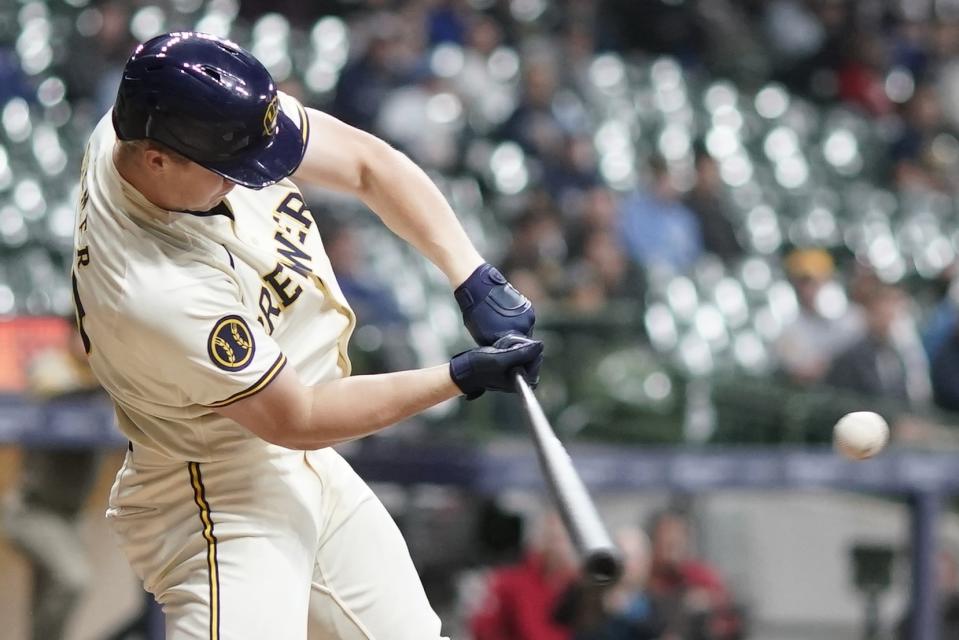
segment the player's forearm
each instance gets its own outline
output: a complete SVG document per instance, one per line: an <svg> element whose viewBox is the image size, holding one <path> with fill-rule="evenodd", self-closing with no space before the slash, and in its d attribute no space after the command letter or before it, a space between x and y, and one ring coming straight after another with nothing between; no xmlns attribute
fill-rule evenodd
<svg viewBox="0 0 959 640"><path fill-rule="evenodd" d="M445 197L424 171L403 154L384 143L379 153L371 154L364 172L359 196L383 221L392 231L412 245L444 272L453 287L458 286L484 261L468 237Z"/></svg>
<svg viewBox="0 0 959 640"><path fill-rule="evenodd" d="M306 152L293 178L318 186L352 194L369 206L391 230L412 245L444 272L454 287L462 283L483 261L462 227L442 193L423 171L406 156L375 136L350 126L325 113L312 109L307 109L311 133Z"/></svg>
<svg viewBox="0 0 959 640"><path fill-rule="evenodd" d="M308 412L284 437L284 446L302 449L314 449L330 446L369 435L462 393L451 379L448 364L428 368L375 375L347 377L311 387Z"/></svg>

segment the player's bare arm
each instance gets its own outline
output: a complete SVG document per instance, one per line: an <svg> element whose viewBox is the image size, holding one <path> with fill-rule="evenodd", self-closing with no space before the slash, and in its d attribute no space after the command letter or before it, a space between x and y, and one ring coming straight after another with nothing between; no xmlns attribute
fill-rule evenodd
<svg viewBox="0 0 959 640"><path fill-rule="evenodd" d="M291 367L287 367L261 393L217 410L221 414L239 423L264 440L287 448L308 450L330 446L368 435L462 393L452 380L446 365L423 369L377 375L348 377L311 387L304 385Z"/></svg>
<svg viewBox="0 0 959 640"><path fill-rule="evenodd" d="M412 245L444 272L453 287L468 330L479 345L489 345L508 333L531 335L536 316L529 301L513 288L496 269L484 261L471 242L444 196L423 170L402 153L377 137L348 125L329 115L313 109L306 109L311 133L303 159L293 179L352 194L369 206L392 231Z"/></svg>
<svg viewBox="0 0 959 640"><path fill-rule="evenodd" d="M542 351L542 343L518 336L509 336L498 341L495 346L476 349L455 356L448 365L385 374L353 376L311 386L304 386L290 366L283 370L265 389L253 396L215 410L219 413L239 423L264 440L290 449L318 449L366 436L419 413L441 402L462 394L474 399L487 390L511 390L513 371L520 369L535 382Z"/></svg>
<svg viewBox="0 0 959 640"><path fill-rule="evenodd" d="M292 177L296 180L352 194L369 206L393 232L408 242L444 272L453 287L458 286L484 261L467 236L446 199L425 173L405 155L377 137L348 125L329 115L313 109L307 109L310 129L310 139L300 167Z"/></svg>

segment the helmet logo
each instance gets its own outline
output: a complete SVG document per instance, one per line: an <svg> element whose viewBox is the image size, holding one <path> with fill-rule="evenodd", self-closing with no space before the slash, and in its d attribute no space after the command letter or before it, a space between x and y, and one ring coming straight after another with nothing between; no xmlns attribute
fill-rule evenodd
<svg viewBox="0 0 959 640"><path fill-rule="evenodd" d="M275 95L267 106L263 120L263 126L264 134L268 136L273 136L276 132L278 125L278 118L279 112L278 99Z"/></svg>

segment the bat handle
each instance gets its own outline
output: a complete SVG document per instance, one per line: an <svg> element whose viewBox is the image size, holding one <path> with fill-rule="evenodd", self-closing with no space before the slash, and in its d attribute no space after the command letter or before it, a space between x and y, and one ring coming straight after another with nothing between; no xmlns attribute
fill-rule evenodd
<svg viewBox="0 0 959 640"><path fill-rule="evenodd" d="M525 393L525 390L530 390L529 386L524 376L521 368L518 367L511 370L512 375L518 392L522 395Z"/></svg>

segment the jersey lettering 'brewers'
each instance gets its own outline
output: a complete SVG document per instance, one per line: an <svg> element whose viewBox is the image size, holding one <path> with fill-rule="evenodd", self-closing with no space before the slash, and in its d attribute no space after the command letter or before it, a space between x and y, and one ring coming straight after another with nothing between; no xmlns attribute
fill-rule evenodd
<svg viewBox="0 0 959 640"><path fill-rule="evenodd" d="M132 567L164 609L167 639L320 638L427 640L441 637L441 624L426 599L399 531L374 494L330 446L370 434L454 396L510 389L510 372L519 367L535 383L543 345L529 337L535 317L530 303L476 252L442 195L417 166L381 141L277 91L267 70L247 52L227 40L193 32L163 34L139 46L126 64L114 108L99 122L89 141L82 171L72 275L79 330L94 373L115 402L118 425L131 443L113 487L107 516ZM357 321L336 280L311 210L294 180L354 194L447 275L469 331L480 345L439 366L374 376L351 376L346 344Z"/></svg>

